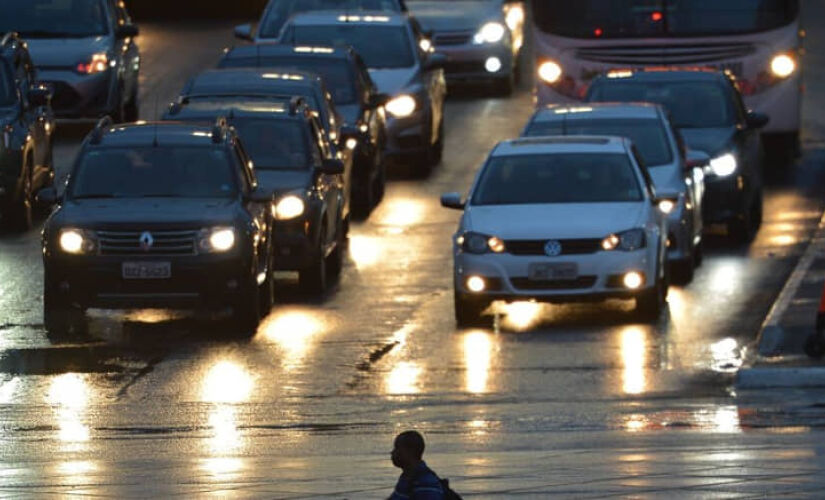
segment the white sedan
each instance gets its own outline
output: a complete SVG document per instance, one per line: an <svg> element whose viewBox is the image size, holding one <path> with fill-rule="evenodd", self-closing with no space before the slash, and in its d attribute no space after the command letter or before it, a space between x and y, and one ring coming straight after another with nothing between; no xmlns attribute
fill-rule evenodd
<svg viewBox="0 0 825 500"><path fill-rule="evenodd" d="M458 192L443 195L441 201L445 207L464 210L454 241L454 269L455 313L458 326L478 325L491 302L533 300L551 302L591 301L612 298L635 299L638 313L648 319L656 319L665 305L669 280L666 265L666 218L657 208L658 200L649 174L635 162L630 140L616 137L579 136L575 137L538 137L504 141L495 147L477 176L466 202Z"/></svg>

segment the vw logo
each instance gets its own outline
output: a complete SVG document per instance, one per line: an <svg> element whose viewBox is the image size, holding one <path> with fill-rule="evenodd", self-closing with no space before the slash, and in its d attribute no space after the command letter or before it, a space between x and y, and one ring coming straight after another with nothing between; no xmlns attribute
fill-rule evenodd
<svg viewBox="0 0 825 500"><path fill-rule="evenodd" d="M544 251L547 256L554 257L561 255L562 251L562 247L561 242L555 240L551 240L546 243L544 247Z"/></svg>
<svg viewBox="0 0 825 500"><path fill-rule="evenodd" d="M140 248L144 251L148 251L152 248L154 241L153 237L150 232L146 231L141 234L139 238Z"/></svg>

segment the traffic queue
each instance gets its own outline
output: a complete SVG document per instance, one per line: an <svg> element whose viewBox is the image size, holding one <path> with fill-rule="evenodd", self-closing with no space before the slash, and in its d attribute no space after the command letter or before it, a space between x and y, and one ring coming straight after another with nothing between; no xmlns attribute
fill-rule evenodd
<svg viewBox="0 0 825 500"><path fill-rule="evenodd" d="M313 12L305 3L270 0L255 33L249 25L237 26L235 36L254 43L226 50L217 67L191 77L159 122L135 122L136 92L115 66L134 62L132 39L139 34L121 3L107 2L99 29L125 44L121 61L105 52L91 54L83 72L104 74L116 88L101 87L114 111L89 108L90 116L105 115L86 138L63 189L55 188L49 138L54 129L52 105L71 98L59 74L37 81L38 60L27 64L26 42L17 34L2 40L3 59L23 61L24 72L0 64L3 81L22 92L7 92L8 101L23 99L20 109L34 109L43 128L23 145L12 128L5 131L6 150L21 149L17 167L2 176L3 219L30 228L32 207L56 205L43 230L45 328L53 335L82 332L87 307L231 308L231 331L251 336L272 306L276 290L274 271L295 271L305 292L319 297L342 272L352 217L367 217L384 195L388 169L402 164L424 178L443 156L447 82L483 83L502 95L512 91L524 41L524 9L514 2L484 2L486 10L459 18L415 0L347 2L347 8L335 10L336 1L319 2ZM727 73L702 68L615 69L592 80L580 103L541 105L527 123L521 136L495 146L466 195L448 192L440 203L464 212L453 240L455 316L459 326L479 325L493 301L597 301L614 298L635 300L640 316L654 321L665 306L671 280L689 284L702 259L704 227L724 223L733 242L748 243L754 236L762 218L762 149L759 130L769 119L744 107L737 81Z"/></svg>

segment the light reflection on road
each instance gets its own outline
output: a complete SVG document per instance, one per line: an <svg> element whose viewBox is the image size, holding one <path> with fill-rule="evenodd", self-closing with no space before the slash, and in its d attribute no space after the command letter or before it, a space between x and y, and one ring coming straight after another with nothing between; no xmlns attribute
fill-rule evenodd
<svg viewBox="0 0 825 500"><path fill-rule="evenodd" d="M275 343L281 352L282 365L285 370L290 371L303 365L305 360L315 346L315 339L324 332L333 328L332 321L322 316L319 311L290 309L275 312L264 321L259 330L264 339Z"/></svg>
<svg viewBox="0 0 825 500"><path fill-rule="evenodd" d="M543 305L535 302L521 301L523 302L514 302L505 305L498 309L504 316L502 323L503 327L516 331L525 331L534 327L540 321L543 310Z"/></svg>
<svg viewBox="0 0 825 500"><path fill-rule="evenodd" d="M205 377L202 385L201 400L207 403L213 403L213 407L209 410L208 422L211 434L209 445L211 452L217 454L222 454L235 451L243 447L243 437L238 429L238 422L236 405L248 401L254 389L254 379L243 367L232 361L222 360L212 366Z"/></svg>
<svg viewBox="0 0 825 500"><path fill-rule="evenodd" d="M419 378L422 372L422 368L418 363L410 361L404 361L396 364L387 375L385 384L386 386L386 393L390 395L409 395L418 394L421 389L419 385Z"/></svg>
<svg viewBox="0 0 825 500"><path fill-rule="evenodd" d="M350 239L348 252L357 269L362 270L376 265L384 255L384 245L380 238L372 236L356 235L352 235Z"/></svg>
<svg viewBox="0 0 825 500"><path fill-rule="evenodd" d="M380 225L390 226L390 234L397 234L401 232L405 229L422 221L425 215L426 209L425 203L419 200L407 199L402 198L390 201L380 208L375 221Z"/></svg>
<svg viewBox="0 0 825 500"><path fill-rule="evenodd" d="M638 395L645 391L646 387L646 374L645 374L647 351L647 342L645 332L640 328L636 326L630 326L624 328L621 333L621 357L623 366L622 379L622 389L625 394Z"/></svg>
<svg viewBox="0 0 825 500"><path fill-rule="evenodd" d="M488 383L490 377L491 361L494 348L492 334L482 331L473 331L465 334L463 343L464 357L464 361L466 369L466 379L465 387L468 392L475 394L481 394L489 391Z"/></svg>
<svg viewBox="0 0 825 500"><path fill-rule="evenodd" d="M84 377L76 373L67 373L52 378L47 397L47 402L55 407L54 409L58 427L58 438L61 442L70 444L69 449L76 449L71 444L83 443L89 440L90 430L84 421L89 398L89 389Z"/></svg>

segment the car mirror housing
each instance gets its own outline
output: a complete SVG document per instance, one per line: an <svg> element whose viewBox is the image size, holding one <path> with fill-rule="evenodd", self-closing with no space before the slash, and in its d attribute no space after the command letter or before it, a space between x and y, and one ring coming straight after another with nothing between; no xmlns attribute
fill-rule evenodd
<svg viewBox="0 0 825 500"><path fill-rule="evenodd" d="M390 99L389 95L381 93L371 94L370 96L369 103L370 107L375 108L385 105Z"/></svg>
<svg viewBox="0 0 825 500"><path fill-rule="evenodd" d="M702 151L696 150L688 149L686 153L686 167L690 169L704 166L709 164L711 158L708 154Z"/></svg>
<svg viewBox="0 0 825 500"><path fill-rule="evenodd" d="M57 191L54 187L47 187L42 189L36 194L35 199L36 204L42 207L49 207L54 205L60 201L60 198Z"/></svg>
<svg viewBox="0 0 825 500"><path fill-rule="evenodd" d="M126 24L121 26L118 26L115 32L117 38L123 39L126 38L133 38L139 36L139 29L137 25L133 24Z"/></svg>
<svg viewBox="0 0 825 500"><path fill-rule="evenodd" d="M748 128L756 129L760 129L766 126L770 120L769 116L763 113L761 113L750 111L747 115L746 121Z"/></svg>
<svg viewBox="0 0 825 500"><path fill-rule="evenodd" d="M234 27L234 34L235 38L242 40L253 41L252 30L252 24L242 24Z"/></svg>
<svg viewBox="0 0 825 500"><path fill-rule="evenodd" d="M424 62L424 69L438 69L443 68L446 64L448 60L447 56L445 54L436 52L437 53L432 53L427 56Z"/></svg>
<svg viewBox="0 0 825 500"><path fill-rule="evenodd" d="M324 159L320 168L320 170L323 174L330 175L337 175L345 173L345 166L343 162L339 159Z"/></svg>
<svg viewBox="0 0 825 500"><path fill-rule="evenodd" d="M30 104L36 107L46 106L49 105L53 96L53 89L50 84L40 83L36 83L30 87L27 93L27 97Z"/></svg>
<svg viewBox="0 0 825 500"><path fill-rule="evenodd" d="M452 209L461 210L465 209L465 203L462 199L461 194L456 192L450 192L442 195L440 200L443 207Z"/></svg>

